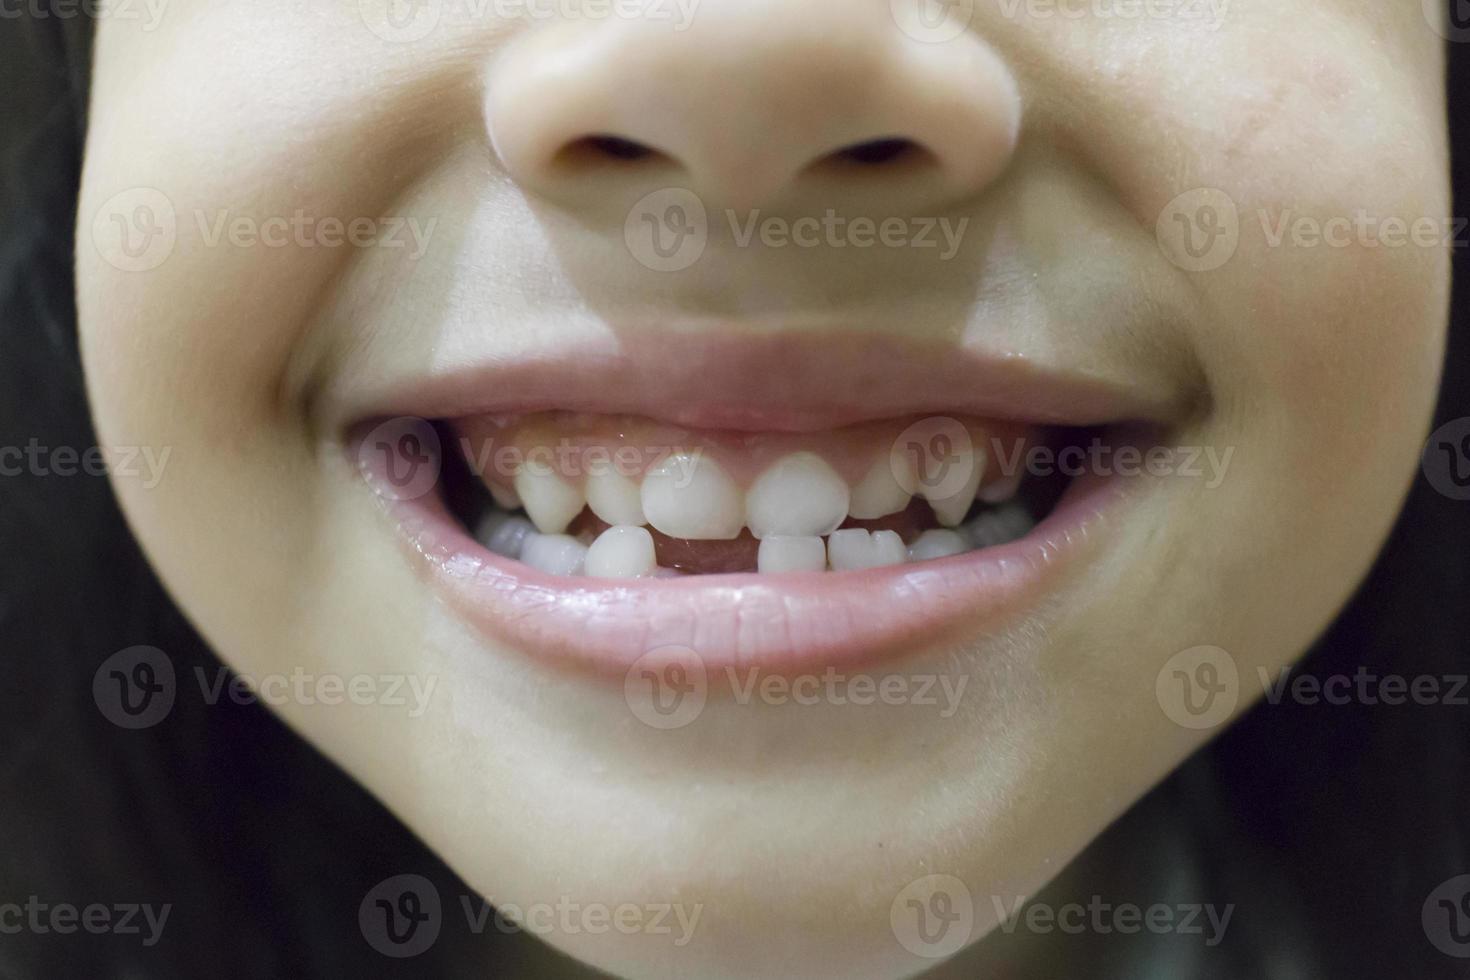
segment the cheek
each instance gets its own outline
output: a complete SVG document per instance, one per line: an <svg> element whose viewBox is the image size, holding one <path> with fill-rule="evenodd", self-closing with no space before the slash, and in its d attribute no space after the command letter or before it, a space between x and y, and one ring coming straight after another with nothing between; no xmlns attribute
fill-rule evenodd
<svg viewBox="0 0 1470 980"><path fill-rule="evenodd" d="M1218 417L1217 435L1238 440L1242 432L1299 460L1330 450L1407 467L1430 408L1441 354L1448 289L1449 251L1441 241L1451 233L1438 38L1423 28L1415 5L1376 14L1370 25L1361 11L1334 4L1282 5L1239 0L1216 29L1111 28L1089 24L1072 58L1045 61L1040 54L1063 39L1036 30L1037 62L1029 90L1044 93L1029 118L1065 122L1065 129L1033 137L1073 153L1127 210L1129 222L1154 232L1171 282L1188 313L1177 326L1197 355ZM1430 66L1424 71L1403 71L1404 63Z"/></svg>
<svg viewBox="0 0 1470 980"><path fill-rule="evenodd" d="M1337 35L1318 42L1292 35L1273 46L1235 51L1246 71L1243 91L1218 104L1214 138L1192 147L1196 170L1187 182L1193 189L1160 206L1159 236L1166 255L1185 260L1190 287L1197 292L1201 314L1190 327L1223 423L1255 432L1261 443L1289 456L1276 462L1301 488L1350 494L1355 476L1399 495L1429 418L1442 354L1449 282L1450 241L1455 234L1448 187L1441 100L1426 96L1418 81L1386 68L1366 37ZM1186 236L1196 250L1179 255Z"/></svg>

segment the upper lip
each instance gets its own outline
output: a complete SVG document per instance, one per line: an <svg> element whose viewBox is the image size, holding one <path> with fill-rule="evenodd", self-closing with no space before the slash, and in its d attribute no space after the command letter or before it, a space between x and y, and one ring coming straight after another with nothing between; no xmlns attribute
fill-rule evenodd
<svg viewBox="0 0 1470 980"><path fill-rule="evenodd" d="M558 410L646 416L689 427L743 431L819 431L877 419L932 413L949 413L1033 423L1090 426L1124 421L1167 422L1177 418L1189 401L1170 377L1143 372L1126 379L1043 361L1023 353L986 350L942 342L921 343L859 332L783 333L698 331L650 331L502 357L455 362L370 394L357 392L358 404L337 406L345 422L393 415L450 418L482 414Z"/></svg>

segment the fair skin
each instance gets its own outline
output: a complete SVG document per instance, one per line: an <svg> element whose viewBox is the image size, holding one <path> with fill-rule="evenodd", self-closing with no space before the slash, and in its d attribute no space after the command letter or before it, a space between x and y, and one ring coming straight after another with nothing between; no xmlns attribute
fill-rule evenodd
<svg viewBox="0 0 1470 980"><path fill-rule="evenodd" d="M1237 0L1211 18L1062 16L1051 6L972 3L959 30L920 37L886 0L701 0L685 28L644 18L557 15L522 21L446 3L420 38L373 3L187 2L146 31L119 19L99 23L78 241L78 303L91 400L102 445L171 448L162 480L113 475L127 518L176 600L228 664L247 675L399 675L436 683L422 713L385 703L273 703L287 722L367 787L481 893L499 904L698 904L700 921L686 945L660 932L549 928L542 939L599 969L636 976L909 976L936 962L903 942L890 916L906 886L931 874L954 876L973 898L972 955L997 924L991 896L1032 895L1118 815L1220 728L1176 724L1155 684L1170 657L1202 644L1227 650L1243 680L1235 714L1261 693L1255 678L1297 658L1351 594L1384 538L1413 472L1437 383L1450 273L1442 245L1272 241L1282 211L1315 220L1449 215L1438 37L1414 0ZM592 429L664 439L666 422L719 458L747 496L760 471L738 429L786 450L879 449L915 418L957 416L982 434L1010 425L1147 423L1150 444L1232 451L1223 477L1132 476L1057 541L1017 542L1015 554L1047 569L996 597L974 576L943 581L842 570L777 577L543 581L521 565L496 580L547 608L513 613L505 598L458 592L355 464L354 432L395 415L464 420L564 408L606 419ZM847 216L968 219L958 250L738 244L725 213L821 217L830 207ZM773 678L841 672L965 683L952 714L917 704L742 699L721 680L739 662ZM642 721L625 686L638 635L693 648L710 674L708 700L694 723L665 731ZM624 221L643 195L668 186L690 190L710 214L707 252L684 269L651 269ZM290 233L277 246L216 231L221 212L259 222L303 210L315 219L402 216L429 228L426 246L328 245ZM175 221L168 254L132 270L104 241L110 200L140 186L160 192ZM1238 245L1219 263L1177 251L1171 201L1198 188L1217 189L1238 214ZM817 600L860 593L874 628L844 633L836 618L779 622L797 638L771 644L716 622ZM856 142L899 136L920 148L918 163L807 165ZM631 161L577 141L605 134L659 150ZM654 608L690 612L687 636L636 618ZM578 595L612 608L618 630L579 619ZM911 610L953 600L926 630ZM844 351L888 352L850 367ZM977 569L977 551L943 567Z"/></svg>

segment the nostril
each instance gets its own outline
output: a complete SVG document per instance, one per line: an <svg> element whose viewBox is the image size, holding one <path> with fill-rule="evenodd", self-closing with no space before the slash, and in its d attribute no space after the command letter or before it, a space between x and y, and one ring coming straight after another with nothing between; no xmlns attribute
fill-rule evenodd
<svg viewBox="0 0 1470 980"><path fill-rule="evenodd" d="M898 137L871 140L851 145L838 150L830 156L842 161L864 165L880 165L895 162L908 155L922 153L921 148L911 140Z"/></svg>
<svg viewBox="0 0 1470 980"><path fill-rule="evenodd" d="M611 135L597 135L586 138L585 142L589 151L622 160L636 160L646 158L658 153L653 148L633 140Z"/></svg>
<svg viewBox="0 0 1470 980"><path fill-rule="evenodd" d="M887 172L891 170L913 168L936 162L936 156L923 145L911 139L902 137L882 137L851 144L821 156L809 165L808 172L831 174L858 171Z"/></svg>
<svg viewBox="0 0 1470 980"><path fill-rule="evenodd" d="M582 166L610 163L665 162L671 160L668 156L655 148L631 139L610 134L595 134L574 140L562 148L557 155L558 161L566 165Z"/></svg>

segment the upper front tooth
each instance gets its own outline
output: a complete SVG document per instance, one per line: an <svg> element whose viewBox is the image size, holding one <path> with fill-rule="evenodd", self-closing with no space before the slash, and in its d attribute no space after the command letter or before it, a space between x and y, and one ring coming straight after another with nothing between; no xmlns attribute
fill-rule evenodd
<svg viewBox="0 0 1470 980"><path fill-rule="evenodd" d="M955 447L952 454L943 460L931 460L919 482L919 492L930 504L937 519L946 527L958 526L974 502L984 471L986 460L983 450L977 450L970 446Z"/></svg>
<svg viewBox="0 0 1470 980"><path fill-rule="evenodd" d="M902 539L897 532L890 530L872 532L858 528L833 531L828 540L828 552L829 564L833 570L859 570L902 563L906 561L907 555Z"/></svg>
<svg viewBox="0 0 1470 980"><path fill-rule="evenodd" d="M744 503L739 488L715 461L700 454L673 454L645 475L641 489L642 510L649 524L668 536L687 539L728 540L740 535L744 519Z"/></svg>
<svg viewBox="0 0 1470 980"><path fill-rule="evenodd" d="M653 574L657 568L654 542L650 533L641 526L622 525L611 527L598 536L586 554L585 572L588 576L612 578L631 578Z"/></svg>
<svg viewBox="0 0 1470 980"><path fill-rule="evenodd" d="M520 559L524 564L548 574L560 576L572 576L582 572L588 551L587 547L572 537L558 534L538 534L532 533L524 539Z"/></svg>
<svg viewBox="0 0 1470 980"><path fill-rule="evenodd" d="M1002 476L981 488L978 493L979 500L989 504L998 504L1007 501L1013 497L1018 490L1024 471L1018 466L1013 472Z"/></svg>
<svg viewBox="0 0 1470 980"><path fill-rule="evenodd" d="M538 466L523 466L515 477L515 489L528 515L540 531L546 534L560 534L585 506L584 492L550 468Z"/></svg>
<svg viewBox="0 0 1470 980"><path fill-rule="evenodd" d="M850 492L846 482L822 458L811 452L798 452L782 458L769 467L748 490L746 498L746 524L757 539L773 536L823 536L834 530L847 518Z"/></svg>
<svg viewBox="0 0 1470 980"><path fill-rule="evenodd" d="M895 467L903 467L911 475L913 466L911 457L906 454L898 454L878 459L858 484L852 489L848 509L851 517L863 520L876 519L904 510L912 497L895 472ZM909 475L908 485L913 485L913 477Z"/></svg>
<svg viewBox="0 0 1470 980"><path fill-rule="evenodd" d="M514 510L522 507L522 502L513 488L509 486L505 486L492 482L488 486L489 491L497 506L505 510Z"/></svg>
<svg viewBox="0 0 1470 980"><path fill-rule="evenodd" d="M639 486L630 478L612 469L588 474L586 484L586 494L588 506L596 516L610 525L643 525L645 521Z"/></svg>

